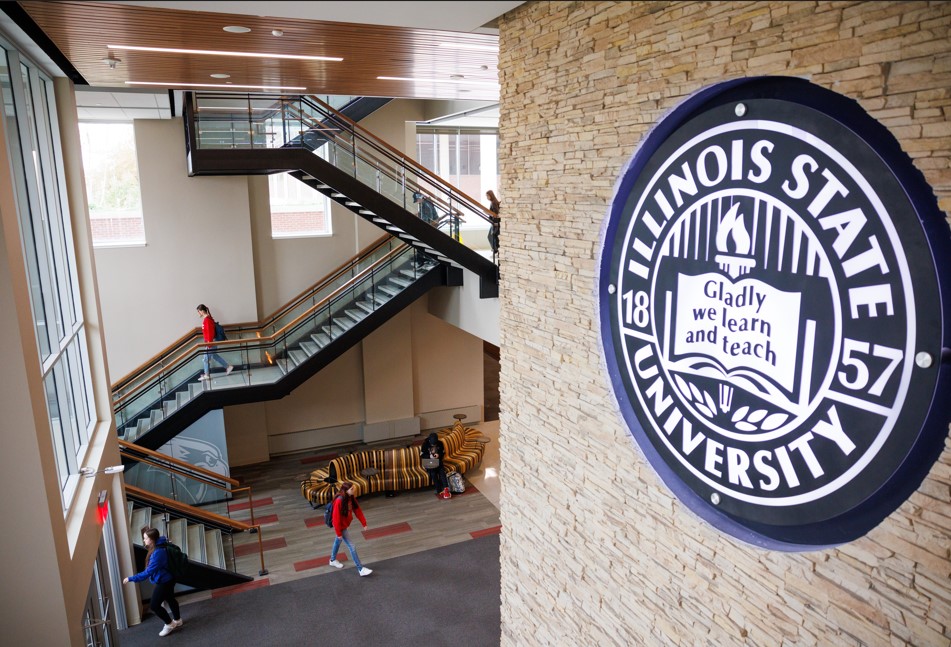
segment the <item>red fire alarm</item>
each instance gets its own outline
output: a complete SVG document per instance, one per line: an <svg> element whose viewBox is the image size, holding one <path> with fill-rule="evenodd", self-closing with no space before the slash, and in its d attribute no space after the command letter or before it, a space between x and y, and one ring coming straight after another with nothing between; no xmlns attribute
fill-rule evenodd
<svg viewBox="0 0 951 647"><path fill-rule="evenodd" d="M102 490L99 494L97 504L97 518L99 525L104 525L106 519L108 515L108 495L107 490Z"/></svg>

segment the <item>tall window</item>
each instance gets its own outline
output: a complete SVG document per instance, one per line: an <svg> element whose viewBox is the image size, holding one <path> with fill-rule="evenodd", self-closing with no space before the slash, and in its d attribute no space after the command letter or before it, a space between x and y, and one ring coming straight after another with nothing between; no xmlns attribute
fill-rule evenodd
<svg viewBox="0 0 951 647"><path fill-rule="evenodd" d="M499 177L498 172L498 137L496 131L419 127L417 131L417 156L420 164L454 185L470 196L483 203L486 191L491 189L498 194Z"/></svg>
<svg viewBox="0 0 951 647"><path fill-rule="evenodd" d="M269 185L272 237L279 238L318 236L328 236L332 234L329 198L286 173L269 175Z"/></svg>
<svg viewBox="0 0 951 647"><path fill-rule="evenodd" d="M66 201L62 154L55 110L52 81L6 43L0 40L0 87L13 177L37 343L60 484L64 492L64 509L68 502L69 490L78 480L78 466L89 444L89 435L95 421L83 316L78 285L70 215Z"/></svg>
<svg viewBox="0 0 951 647"><path fill-rule="evenodd" d="M92 233L93 244L97 247L146 244L133 127L132 123L84 123L80 124L83 162Z"/></svg>

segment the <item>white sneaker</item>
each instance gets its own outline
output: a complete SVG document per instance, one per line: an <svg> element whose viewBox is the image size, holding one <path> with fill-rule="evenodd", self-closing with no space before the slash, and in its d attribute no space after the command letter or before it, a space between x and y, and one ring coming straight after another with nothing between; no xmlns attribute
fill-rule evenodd
<svg viewBox="0 0 951 647"><path fill-rule="evenodd" d="M199 378L199 381L206 381L210 379L210 376L206 374L202 374Z"/></svg>
<svg viewBox="0 0 951 647"><path fill-rule="evenodd" d="M230 375L234 368L232 365L229 365L226 370L225 376Z"/></svg>
<svg viewBox="0 0 951 647"><path fill-rule="evenodd" d="M177 629L183 626L183 622L182 618L177 620L173 620L172 625L174 629Z"/></svg>
<svg viewBox="0 0 951 647"><path fill-rule="evenodd" d="M160 638L166 636L172 632L176 627L170 624L166 624L163 628L159 634Z"/></svg>
<svg viewBox="0 0 951 647"><path fill-rule="evenodd" d="M373 571L368 568L364 567L360 569L359 574L361 577L370 575Z"/></svg>
<svg viewBox="0 0 951 647"><path fill-rule="evenodd" d="M329 561L329 565L339 569L343 568L343 564L339 561L335 559Z"/></svg>

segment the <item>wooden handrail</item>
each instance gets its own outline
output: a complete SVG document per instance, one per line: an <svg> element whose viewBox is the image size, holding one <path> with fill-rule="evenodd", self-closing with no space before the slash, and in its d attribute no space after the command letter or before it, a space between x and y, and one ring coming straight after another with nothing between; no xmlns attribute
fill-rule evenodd
<svg viewBox="0 0 951 647"><path fill-rule="evenodd" d="M416 175L422 175L429 180L434 180L433 184L451 188L453 192L464 197L471 203L479 207L489 219L494 215L483 205L462 191L447 182L406 155L361 126L342 113L338 112L329 105L314 95L305 95L306 100L316 104L336 119L341 119L353 128L354 132L360 132L362 137L372 141L409 166L414 167Z"/></svg>
<svg viewBox="0 0 951 647"><path fill-rule="evenodd" d="M256 343L269 343L280 337L283 332L305 318L340 294L345 292L349 285L339 287L321 300L303 312L284 326L268 336L260 336L253 340ZM242 339L240 340L227 340L215 342L202 342L191 347L170 361L169 364L174 366L198 349L200 353L202 347L215 349L221 347L247 344L248 340ZM373 272L378 267L403 251L404 247L392 250L358 274L353 277L354 282ZM118 409L128 400L138 394L131 392L113 401L113 410Z"/></svg>
<svg viewBox="0 0 951 647"><path fill-rule="evenodd" d="M181 460L124 440L120 439L118 441L120 448L144 454L168 463L202 474L211 478L231 484L233 486L240 486L240 482L232 478L223 476L220 474L191 464ZM131 455L122 454L131 460L139 460L139 458Z"/></svg>
<svg viewBox="0 0 951 647"><path fill-rule="evenodd" d="M296 296L274 313L260 321L225 325L225 330L246 329L259 329L267 326L269 322L279 318L281 314L303 299L310 293L317 291L323 285L335 279L349 267L375 252L384 244L394 237L389 235L385 235L372 243L356 257L340 265L329 274ZM112 384L111 390L114 391L122 387L139 375L147 368L191 338L202 333L200 328L195 328L167 346L144 362L140 366Z"/></svg>
<svg viewBox="0 0 951 647"><path fill-rule="evenodd" d="M154 502L186 515L241 531L255 531L258 536L259 551L261 568L259 573L263 576L266 572L263 554L263 533L260 524L249 524L234 520L229 517L206 511L196 507L185 504L131 485L125 484L126 491L148 502Z"/></svg>

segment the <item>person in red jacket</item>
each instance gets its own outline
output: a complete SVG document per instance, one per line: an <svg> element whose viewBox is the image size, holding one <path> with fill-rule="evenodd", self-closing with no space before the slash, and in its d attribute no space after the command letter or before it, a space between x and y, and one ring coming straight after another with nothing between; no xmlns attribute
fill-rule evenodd
<svg viewBox="0 0 951 647"><path fill-rule="evenodd" d="M341 485L333 503L332 516L333 526L336 536L331 552L329 565L340 569L344 565L336 559L337 554L341 541L345 543L360 576L367 576L371 574L372 570L363 566L360 561L356 550L349 537L348 530L354 515L359 519L365 531L367 527L367 522L357 500L351 492L353 484L345 481Z"/></svg>
<svg viewBox="0 0 951 647"><path fill-rule="evenodd" d="M202 326L203 338L206 343L217 341L215 338L215 322L210 313L210 310L203 304L198 304L197 309L198 314L202 319ZM207 351L202 355L204 372L202 376L199 377L199 381L210 380L210 359L213 359L221 365L226 367L226 371L225 375L229 375L233 370L233 366L226 361L216 352L214 352L214 347L209 346Z"/></svg>

